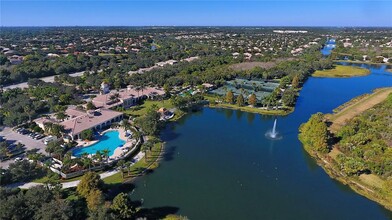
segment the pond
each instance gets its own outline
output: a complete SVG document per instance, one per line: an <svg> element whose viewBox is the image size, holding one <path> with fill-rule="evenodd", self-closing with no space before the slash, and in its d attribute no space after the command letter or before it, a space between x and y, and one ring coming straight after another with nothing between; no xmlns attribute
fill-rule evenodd
<svg viewBox="0 0 392 220"><path fill-rule="evenodd" d="M317 112L330 113L335 108L354 97L371 91L379 87L392 86L392 74L385 71L385 66L365 66L371 69L371 74L364 77L342 78L310 78L303 88L293 113L284 117L278 117L277 128L283 138L279 140L269 140L264 134L273 127L274 117L223 109L212 109L206 108L200 112L189 114L176 123L168 125L162 133L162 139L167 142L165 156L159 168L152 173L135 180L136 189L132 196L133 199L143 199L145 207L153 208L161 207L168 208L172 207L179 208L178 214L187 216L191 219L387 219L392 218L392 213L374 202L363 197L342 184L330 178L303 149L298 139L298 129L301 123L306 122L312 114Z"/></svg>

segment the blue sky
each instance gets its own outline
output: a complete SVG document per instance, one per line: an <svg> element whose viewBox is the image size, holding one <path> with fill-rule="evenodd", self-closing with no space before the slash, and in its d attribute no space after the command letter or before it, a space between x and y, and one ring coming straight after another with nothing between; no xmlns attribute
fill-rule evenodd
<svg viewBox="0 0 392 220"><path fill-rule="evenodd" d="M66 1L57 0L45 1L30 0L26 1L12 0L0 0L0 25L5 26L151 26L232 26L387 26L392 27L392 1L357 1L353 0L339 1L323 1L319 0L311 1L262 1L209 1L205 0L197 1L184 0L180 1L168 1L164 0L156 1L134 1L130 0L98 1L91 0L83 1L70 0Z"/></svg>

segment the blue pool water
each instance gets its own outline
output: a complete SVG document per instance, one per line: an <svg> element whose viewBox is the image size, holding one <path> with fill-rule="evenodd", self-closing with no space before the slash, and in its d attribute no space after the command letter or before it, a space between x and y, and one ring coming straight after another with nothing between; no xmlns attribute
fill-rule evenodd
<svg viewBox="0 0 392 220"><path fill-rule="evenodd" d="M101 151L107 149L109 150L109 156L113 155L114 152L116 148L121 146L126 142L119 138L119 132L117 131L109 131L105 133L100 137L99 138L98 142L90 146L76 149L72 152L73 156L79 157L83 155L82 154L86 153L90 154L94 154L98 151Z"/></svg>

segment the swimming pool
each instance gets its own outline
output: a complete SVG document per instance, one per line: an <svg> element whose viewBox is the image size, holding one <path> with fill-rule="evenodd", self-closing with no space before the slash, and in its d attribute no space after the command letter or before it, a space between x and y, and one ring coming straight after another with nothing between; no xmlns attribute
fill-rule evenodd
<svg viewBox="0 0 392 220"><path fill-rule="evenodd" d="M72 155L77 157L81 157L83 153L94 154L99 150L100 151L107 149L109 150L109 156L113 155L114 152L116 148L121 146L126 142L119 138L119 132L117 131L108 131L101 136L99 137L98 142L90 146L79 148L72 151Z"/></svg>

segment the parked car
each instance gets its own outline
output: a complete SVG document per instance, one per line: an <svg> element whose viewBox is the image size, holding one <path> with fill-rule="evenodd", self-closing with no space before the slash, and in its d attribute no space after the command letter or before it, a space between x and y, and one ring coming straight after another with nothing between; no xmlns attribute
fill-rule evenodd
<svg viewBox="0 0 392 220"><path fill-rule="evenodd" d="M44 138L46 136L42 135L38 135L36 139L38 140Z"/></svg>

